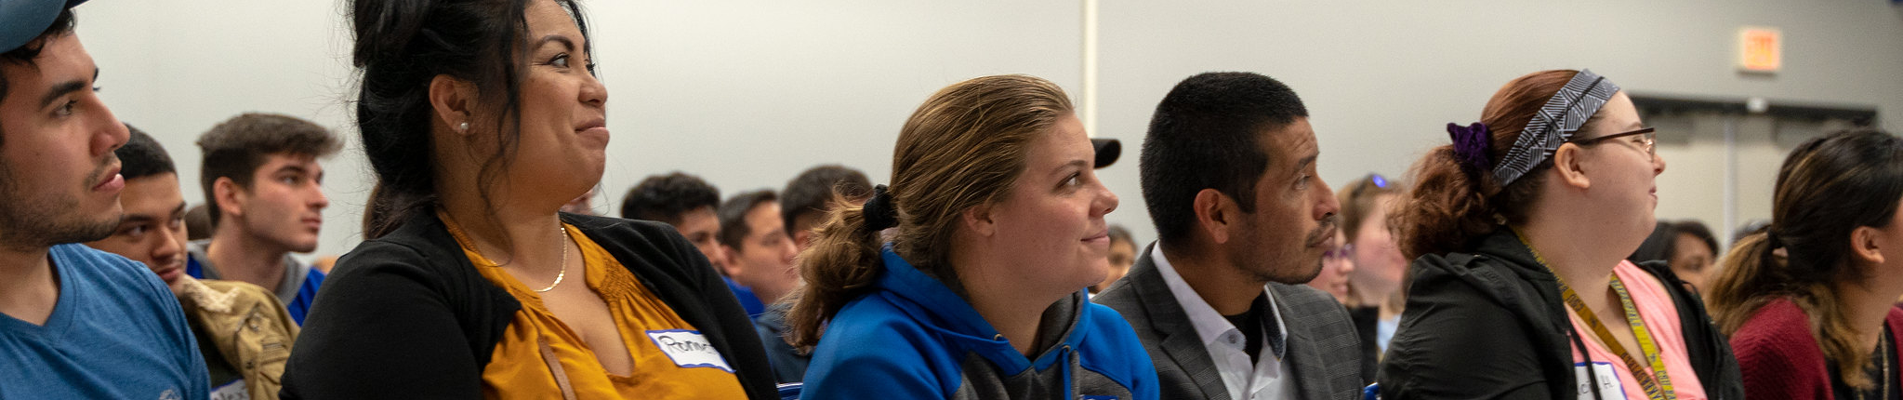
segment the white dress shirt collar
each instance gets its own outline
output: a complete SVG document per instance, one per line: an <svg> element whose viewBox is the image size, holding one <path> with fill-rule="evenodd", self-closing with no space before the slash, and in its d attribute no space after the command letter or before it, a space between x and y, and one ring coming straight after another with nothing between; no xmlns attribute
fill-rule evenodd
<svg viewBox="0 0 1903 400"><path fill-rule="evenodd" d="M1288 330L1279 311L1274 309L1276 300L1273 292L1264 287L1269 309L1276 325L1276 338L1264 338L1265 343L1254 358L1246 353L1246 338L1229 320L1216 311L1191 288L1169 262L1158 244L1152 251L1152 259L1174 297L1194 326L1231 399L1244 400L1269 400L1294 399L1298 397L1292 364L1285 356Z"/></svg>
<svg viewBox="0 0 1903 400"><path fill-rule="evenodd" d="M1154 248L1151 255L1156 266L1173 296L1184 310L1198 333L1202 343L1206 346L1214 345L1220 342L1225 333L1232 331L1240 332L1231 322L1211 306L1187 284L1164 255L1160 242ZM1264 289L1270 310L1263 310L1272 316L1277 328L1276 333L1280 336L1275 339L1286 344L1288 330L1279 311L1274 309L1276 302L1275 294L1265 284ZM1275 351L1274 357L1285 358L1285 350ZM1271 346L1264 345L1263 350L1269 350Z"/></svg>

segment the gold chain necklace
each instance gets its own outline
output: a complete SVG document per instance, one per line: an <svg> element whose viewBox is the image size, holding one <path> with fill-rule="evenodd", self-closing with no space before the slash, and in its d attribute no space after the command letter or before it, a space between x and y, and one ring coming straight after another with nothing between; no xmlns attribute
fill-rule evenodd
<svg viewBox="0 0 1903 400"><path fill-rule="evenodd" d="M561 248L562 246L561 269L553 283L546 287L541 289L532 289L538 293L542 293L547 292L553 289L562 282L565 277L567 250L569 238L565 226L560 226L559 230L562 239Z"/></svg>

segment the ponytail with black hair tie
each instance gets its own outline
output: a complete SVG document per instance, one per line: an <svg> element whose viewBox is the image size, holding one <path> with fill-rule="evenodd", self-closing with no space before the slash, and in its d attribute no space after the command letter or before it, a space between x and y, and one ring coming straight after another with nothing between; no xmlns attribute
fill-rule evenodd
<svg viewBox="0 0 1903 400"><path fill-rule="evenodd" d="M1772 260L1776 258L1776 250L1786 247L1780 237L1776 234L1774 229L1767 227L1765 230L1765 245L1762 252L1761 257L1766 260Z"/></svg>
<svg viewBox="0 0 1903 400"><path fill-rule="evenodd" d="M898 225L898 214L889 194L887 185L875 185L873 195L864 205L862 211L864 216L866 227L869 231L878 231L893 227Z"/></svg>

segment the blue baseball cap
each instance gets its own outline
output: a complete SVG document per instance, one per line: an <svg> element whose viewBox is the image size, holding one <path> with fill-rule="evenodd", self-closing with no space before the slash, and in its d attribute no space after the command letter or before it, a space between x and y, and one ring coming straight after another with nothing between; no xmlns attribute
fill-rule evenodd
<svg viewBox="0 0 1903 400"><path fill-rule="evenodd" d="M58 16L63 11L87 0L0 0L0 52L11 51L24 45L40 35Z"/></svg>

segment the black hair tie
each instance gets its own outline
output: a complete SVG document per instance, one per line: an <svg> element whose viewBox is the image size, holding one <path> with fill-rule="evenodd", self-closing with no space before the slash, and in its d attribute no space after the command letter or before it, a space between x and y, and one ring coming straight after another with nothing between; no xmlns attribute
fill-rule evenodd
<svg viewBox="0 0 1903 400"><path fill-rule="evenodd" d="M871 231L883 230L898 225L898 214L886 185L877 185L874 189L874 194L865 204L862 210L865 221L865 227Z"/></svg>
<svg viewBox="0 0 1903 400"><path fill-rule="evenodd" d="M1765 240L1767 244L1764 249L1760 257L1767 260L1775 258L1775 251L1786 246L1772 228L1765 228Z"/></svg>

